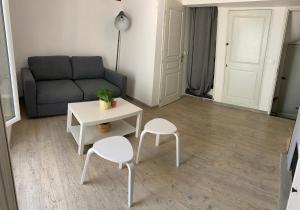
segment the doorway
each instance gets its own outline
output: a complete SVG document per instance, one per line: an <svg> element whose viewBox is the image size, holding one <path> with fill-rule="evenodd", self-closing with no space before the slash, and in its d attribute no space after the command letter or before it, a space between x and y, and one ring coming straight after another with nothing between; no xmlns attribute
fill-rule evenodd
<svg viewBox="0 0 300 210"><path fill-rule="evenodd" d="M296 10L294 11L290 11L287 24L285 38L283 45L283 47L280 65L272 107L272 115L290 119L296 119L298 111L300 104L300 24L299 26L300 18L300 10Z"/></svg>
<svg viewBox="0 0 300 210"><path fill-rule="evenodd" d="M186 84L185 93L191 95L206 98L212 99L212 93L215 67L216 47L217 27L218 11L218 7L198 7L194 8L189 8L188 15L188 22L186 30L188 32L186 35L187 39L186 41L188 56L186 66Z"/></svg>
<svg viewBox="0 0 300 210"><path fill-rule="evenodd" d="M164 24L164 35L162 49L162 63L160 91L160 106L166 105L179 99L184 94L212 99L215 66L217 25L218 11L218 7L203 7L187 8L177 1L171 0L166 0Z"/></svg>

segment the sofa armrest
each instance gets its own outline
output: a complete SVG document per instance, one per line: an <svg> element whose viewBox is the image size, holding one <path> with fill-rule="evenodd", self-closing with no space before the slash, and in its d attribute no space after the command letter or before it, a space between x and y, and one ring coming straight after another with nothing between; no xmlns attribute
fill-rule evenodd
<svg viewBox="0 0 300 210"><path fill-rule="evenodd" d="M108 69L105 69L105 79L111 83L115 85L121 89L121 97L125 97L126 96L127 84L127 77L121 74Z"/></svg>
<svg viewBox="0 0 300 210"><path fill-rule="evenodd" d="M21 75L23 91L24 99L27 112L28 116L31 117L36 117L37 115L37 108L36 89L36 83L34 78L31 72L28 68L22 68L21 71Z"/></svg>

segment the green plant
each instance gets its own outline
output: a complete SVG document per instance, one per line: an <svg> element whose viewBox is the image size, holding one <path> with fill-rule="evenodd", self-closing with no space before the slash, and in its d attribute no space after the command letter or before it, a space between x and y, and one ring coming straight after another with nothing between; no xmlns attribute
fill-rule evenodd
<svg viewBox="0 0 300 210"><path fill-rule="evenodd" d="M103 88L100 89L96 91L96 95L99 99L104 101L108 103L112 101L113 97L112 99L112 93L109 89Z"/></svg>

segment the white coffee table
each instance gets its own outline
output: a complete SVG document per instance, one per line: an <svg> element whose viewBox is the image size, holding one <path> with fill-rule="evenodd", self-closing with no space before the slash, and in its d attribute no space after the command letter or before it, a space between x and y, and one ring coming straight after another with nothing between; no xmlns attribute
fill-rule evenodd
<svg viewBox="0 0 300 210"><path fill-rule="evenodd" d="M135 132L135 137L138 138L140 133L142 120L142 109L132 104L121 98L117 98L117 106L108 110L100 111L99 106L99 101L68 103L67 127L67 132L70 132L73 136L75 140L78 145L78 154L82 156L84 149L84 145L90 145L103 138L114 136L124 136ZM111 130L106 133L101 133L96 126L103 123L108 123L109 121L112 125ZM131 125L122 119L128 118L133 116L137 116L136 126L135 127ZM80 125L72 125L73 115Z"/></svg>

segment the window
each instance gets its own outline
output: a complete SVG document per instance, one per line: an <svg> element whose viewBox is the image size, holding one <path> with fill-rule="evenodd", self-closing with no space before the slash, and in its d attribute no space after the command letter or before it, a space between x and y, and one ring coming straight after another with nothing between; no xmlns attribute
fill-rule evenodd
<svg viewBox="0 0 300 210"><path fill-rule="evenodd" d="M0 99L2 103L3 114L7 127L20 119L19 106L17 90L16 76L14 60L12 49L12 43L11 38L9 21L7 17L6 11L8 11L7 1L2 1L0 5Z"/></svg>

